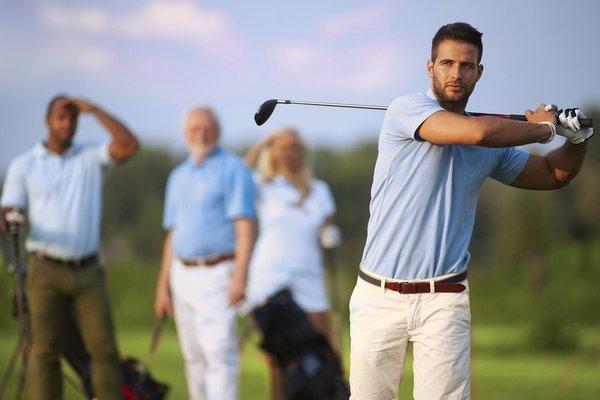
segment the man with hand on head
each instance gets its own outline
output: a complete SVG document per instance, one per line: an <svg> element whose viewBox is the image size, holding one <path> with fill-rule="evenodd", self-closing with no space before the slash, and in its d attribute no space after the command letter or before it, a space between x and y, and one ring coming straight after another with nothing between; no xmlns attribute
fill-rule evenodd
<svg viewBox="0 0 600 400"><path fill-rule="evenodd" d="M174 169L167 182L164 211L164 227L167 231L163 249L162 263L156 289L155 312L159 319L174 313L180 344L185 362L189 397L193 400L232 400L238 397L238 351L234 325L236 312L235 307L244 297L248 265L254 240L254 210L255 190L250 171L238 157L219 147L220 125L213 111L206 107L197 107L188 112L183 123L184 136L188 146L189 157Z"/></svg>
<svg viewBox="0 0 600 400"><path fill-rule="evenodd" d="M576 116L584 116L579 110L558 111L555 106L542 104L534 111L525 111L528 123L488 116L474 118L465 113L467 102L483 72L481 33L467 23L455 23L441 27L433 39L427 72L432 82L429 92L402 96L393 101L385 115L379 138L378 157L374 172L367 237L357 282L350 301L351 368L350 377L352 399L396 399L408 342L413 343L414 399L468 399L470 395L470 315L467 274L470 256L468 249L473 227L477 197L483 181L490 177L513 187L537 190L560 189L575 177L581 168L592 129L580 129ZM533 143L548 143L557 133L568 139L561 147L544 156L530 154L513 147Z"/></svg>
<svg viewBox="0 0 600 400"><path fill-rule="evenodd" d="M87 351L90 355L93 385L99 400L121 399L121 392L116 341L106 288L104 271L98 259L103 178L107 167L113 163L121 163L133 156L138 147L138 141L125 125L99 107L85 100L60 95L53 98L48 105L45 122L48 130L47 138L13 160L8 169L1 200L2 214L0 229L5 230L4 214L15 209L25 211L29 225L29 234L25 244L30 258L26 280L32 339L29 378L30 385L29 392L31 399L44 400L62 399L62 379L60 365L61 342L66 314L73 311ZM100 145L81 144L73 141L80 113L93 115L111 135L110 141Z"/></svg>

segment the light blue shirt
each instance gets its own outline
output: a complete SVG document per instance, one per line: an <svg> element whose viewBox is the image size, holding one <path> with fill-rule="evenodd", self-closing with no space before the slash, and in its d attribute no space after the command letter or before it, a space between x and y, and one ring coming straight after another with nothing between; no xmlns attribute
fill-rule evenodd
<svg viewBox="0 0 600 400"><path fill-rule="evenodd" d="M386 113L379 137L378 156L373 177L367 238L361 263L363 269L387 277L397 279L427 279L451 273L459 272L467 268L470 257L468 248L473 228L478 193L483 182L489 176L505 184L510 184L520 173L528 160L528 154L515 148L492 148L452 145L440 146L415 138L415 134L420 125L431 115L443 109L430 90L427 94L420 93L402 96L392 102Z"/></svg>
<svg viewBox="0 0 600 400"><path fill-rule="evenodd" d="M29 251L40 251L50 256L65 259L79 259L98 252L99 246L103 178L106 167L110 164L111 160L108 150L108 143L100 145L80 144L75 143L61 156L47 149L42 143L38 143L31 149L15 158L9 166L0 203L2 207L18 207L27 210L29 233L25 247Z"/></svg>
<svg viewBox="0 0 600 400"><path fill-rule="evenodd" d="M253 206L255 199L255 189L250 170L245 165L237 156L218 147L199 165L189 158L176 167L170 175L167 184L163 224L164 228L173 231L172 245L175 255L180 258L187 259L232 253L234 249L235 239L233 221L240 218L256 218Z"/></svg>

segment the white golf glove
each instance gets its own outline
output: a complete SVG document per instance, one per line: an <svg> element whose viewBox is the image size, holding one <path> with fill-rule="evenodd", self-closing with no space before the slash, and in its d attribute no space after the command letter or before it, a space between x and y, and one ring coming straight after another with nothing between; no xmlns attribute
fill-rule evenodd
<svg viewBox="0 0 600 400"><path fill-rule="evenodd" d="M333 249L339 247L342 241L341 230L335 225L330 224L322 228L319 237L321 245L324 249Z"/></svg>
<svg viewBox="0 0 600 400"><path fill-rule="evenodd" d="M25 215L20 211L16 209L12 209L5 214L5 219L8 223L15 224L24 224L25 222Z"/></svg>
<svg viewBox="0 0 600 400"><path fill-rule="evenodd" d="M557 110L557 134L566 137L572 144L581 144L593 135L593 128L581 128L578 117L587 118L585 114L578 108L570 108L572 109Z"/></svg>

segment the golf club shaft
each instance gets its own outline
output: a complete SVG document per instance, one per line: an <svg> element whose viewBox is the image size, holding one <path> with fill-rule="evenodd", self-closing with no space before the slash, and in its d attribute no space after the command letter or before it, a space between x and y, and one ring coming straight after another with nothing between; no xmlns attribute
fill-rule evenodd
<svg viewBox="0 0 600 400"><path fill-rule="evenodd" d="M305 101L283 100L277 100L277 104L289 104L302 105L317 106L334 107L345 108L366 109L383 110L387 110L387 106L369 105L352 104L342 103L315 102L309 101Z"/></svg>
<svg viewBox="0 0 600 400"><path fill-rule="evenodd" d="M299 101L283 99L278 99L276 104L289 104L300 105L319 106L332 107L347 108L364 109L383 110L387 110L387 106L373 105L350 104L344 103L315 102L313 101ZM490 116L521 121L528 121L524 115L514 114L503 114L487 113L469 112L469 115L478 117L481 116ZM592 119L584 118L579 118L580 123L582 128L588 128L593 126L593 122Z"/></svg>

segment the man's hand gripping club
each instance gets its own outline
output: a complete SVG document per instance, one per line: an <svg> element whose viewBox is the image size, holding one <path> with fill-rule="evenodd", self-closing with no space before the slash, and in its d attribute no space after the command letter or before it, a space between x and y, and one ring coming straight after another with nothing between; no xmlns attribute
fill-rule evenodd
<svg viewBox="0 0 600 400"><path fill-rule="evenodd" d="M579 118L588 118L579 108L561 109L559 111L556 105L551 104L549 105L542 104L534 111L527 109L525 114L529 122L535 122L548 125L553 133L545 143L549 143L554 137L557 134L564 137L574 144L581 144L593 136L593 128L581 128Z"/></svg>

